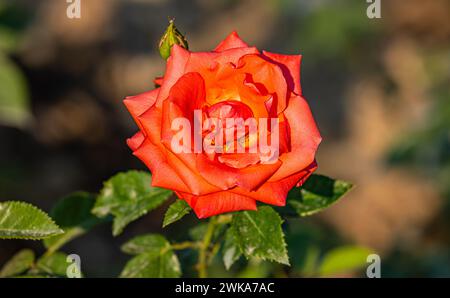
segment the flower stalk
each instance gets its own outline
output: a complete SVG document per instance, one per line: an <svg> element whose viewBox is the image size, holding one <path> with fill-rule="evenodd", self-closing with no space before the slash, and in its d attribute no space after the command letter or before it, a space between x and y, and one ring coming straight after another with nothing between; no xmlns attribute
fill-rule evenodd
<svg viewBox="0 0 450 298"><path fill-rule="evenodd" d="M201 245L199 249L199 260L197 266L198 274L200 278L206 278L207 276L207 260L208 250L212 240L214 233L215 230L217 226L217 219L216 217L212 217L209 222L208 225L207 230L203 238Z"/></svg>

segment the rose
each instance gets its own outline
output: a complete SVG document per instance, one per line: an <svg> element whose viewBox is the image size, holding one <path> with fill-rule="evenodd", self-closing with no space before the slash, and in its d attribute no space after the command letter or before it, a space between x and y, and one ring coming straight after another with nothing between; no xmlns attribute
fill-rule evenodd
<svg viewBox="0 0 450 298"><path fill-rule="evenodd" d="M134 154L148 166L152 173L152 185L173 190L179 198L186 201L200 219L221 213L242 210L256 210L256 201L284 207L288 191L295 186L301 186L316 168L315 154L321 139L309 107L302 95L300 83L300 55L283 55L259 51L243 42L234 31L211 52L190 52L177 45L173 45L164 77L156 80L160 87L136 96L125 98L124 103L141 130L127 141ZM174 119L187 119L193 124L196 109L206 118L257 119L274 118L278 120L279 143L276 159L271 162L263 162L264 152L251 153L248 149L243 153L230 152L224 147L223 152L174 151L172 142L178 131L173 130ZM246 129L243 143L246 148L256 137ZM205 127L201 126L203 142L205 140ZM190 138L196 132L188 131L186 138ZM183 141L182 146L193 149Z"/></svg>

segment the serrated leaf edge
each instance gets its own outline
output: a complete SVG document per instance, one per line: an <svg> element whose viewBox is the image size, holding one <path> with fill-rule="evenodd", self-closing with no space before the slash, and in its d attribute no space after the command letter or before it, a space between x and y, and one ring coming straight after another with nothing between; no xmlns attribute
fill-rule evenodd
<svg viewBox="0 0 450 298"><path fill-rule="evenodd" d="M47 235L41 236L30 236L32 237L24 236L0 236L0 239L15 239L36 240L40 240L59 235L64 233L64 230L61 229L48 214L39 208L29 203L20 201L3 201L5 202L0 202L0 206L3 204L12 204L25 206L34 209L39 213L48 219L57 229ZM1 229L0 227L0 231L7 231L11 229ZM20 230L23 231L29 231L27 230Z"/></svg>

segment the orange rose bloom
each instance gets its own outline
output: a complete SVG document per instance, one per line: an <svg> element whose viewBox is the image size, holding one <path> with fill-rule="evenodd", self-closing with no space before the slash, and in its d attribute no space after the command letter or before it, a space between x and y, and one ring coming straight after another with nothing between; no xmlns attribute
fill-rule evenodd
<svg viewBox="0 0 450 298"><path fill-rule="evenodd" d="M173 190L179 198L186 201L200 219L226 212L256 209L256 201L284 207L288 191L295 186L301 186L317 167L315 156L321 137L307 102L302 96L300 81L300 69L301 55L284 55L258 51L255 47L249 47L234 31L211 52L191 52L177 45L173 45L164 76L159 82L161 87L139 95L125 98L124 102L140 130L127 141L134 154L148 166L152 173L152 185ZM262 162L262 152L229 153L226 149L218 153L196 152L175 152L170 143L176 133L171 126L173 120L181 117L195 122L193 110L200 110L205 118L251 118L260 119L277 118L279 122L279 146L277 159L270 163ZM248 145L253 138L246 134L244 143ZM201 137L205 137L204 130Z"/></svg>

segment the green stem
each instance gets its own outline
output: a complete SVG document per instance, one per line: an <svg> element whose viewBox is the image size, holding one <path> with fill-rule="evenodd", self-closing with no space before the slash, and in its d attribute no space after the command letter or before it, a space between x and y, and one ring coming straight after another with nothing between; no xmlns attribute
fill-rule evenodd
<svg viewBox="0 0 450 298"><path fill-rule="evenodd" d="M198 242L184 241L186 242L175 243L171 245L171 248L174 250L182 250L190 248L200 248L201 244L202 243Z"/></svg>
<svg viewBox="0 0 450 298"><path fill-rule="evenodd" d="M216 243L215 243L212 248L210 252L207 257L207 264L209 265L211 264L213 259L218 252L220 248L220 242Z"/></svg>
<svg viewBox="0 0 450 298"><path fill-rule="evenodd" d="M198 273L200 278L206 278L207 276L207 254L216 226L217 222L215 217L212 217L209 222L208 225L207 230L203 238L201 245L199 249L199 260L197 265Z"/></svg>

